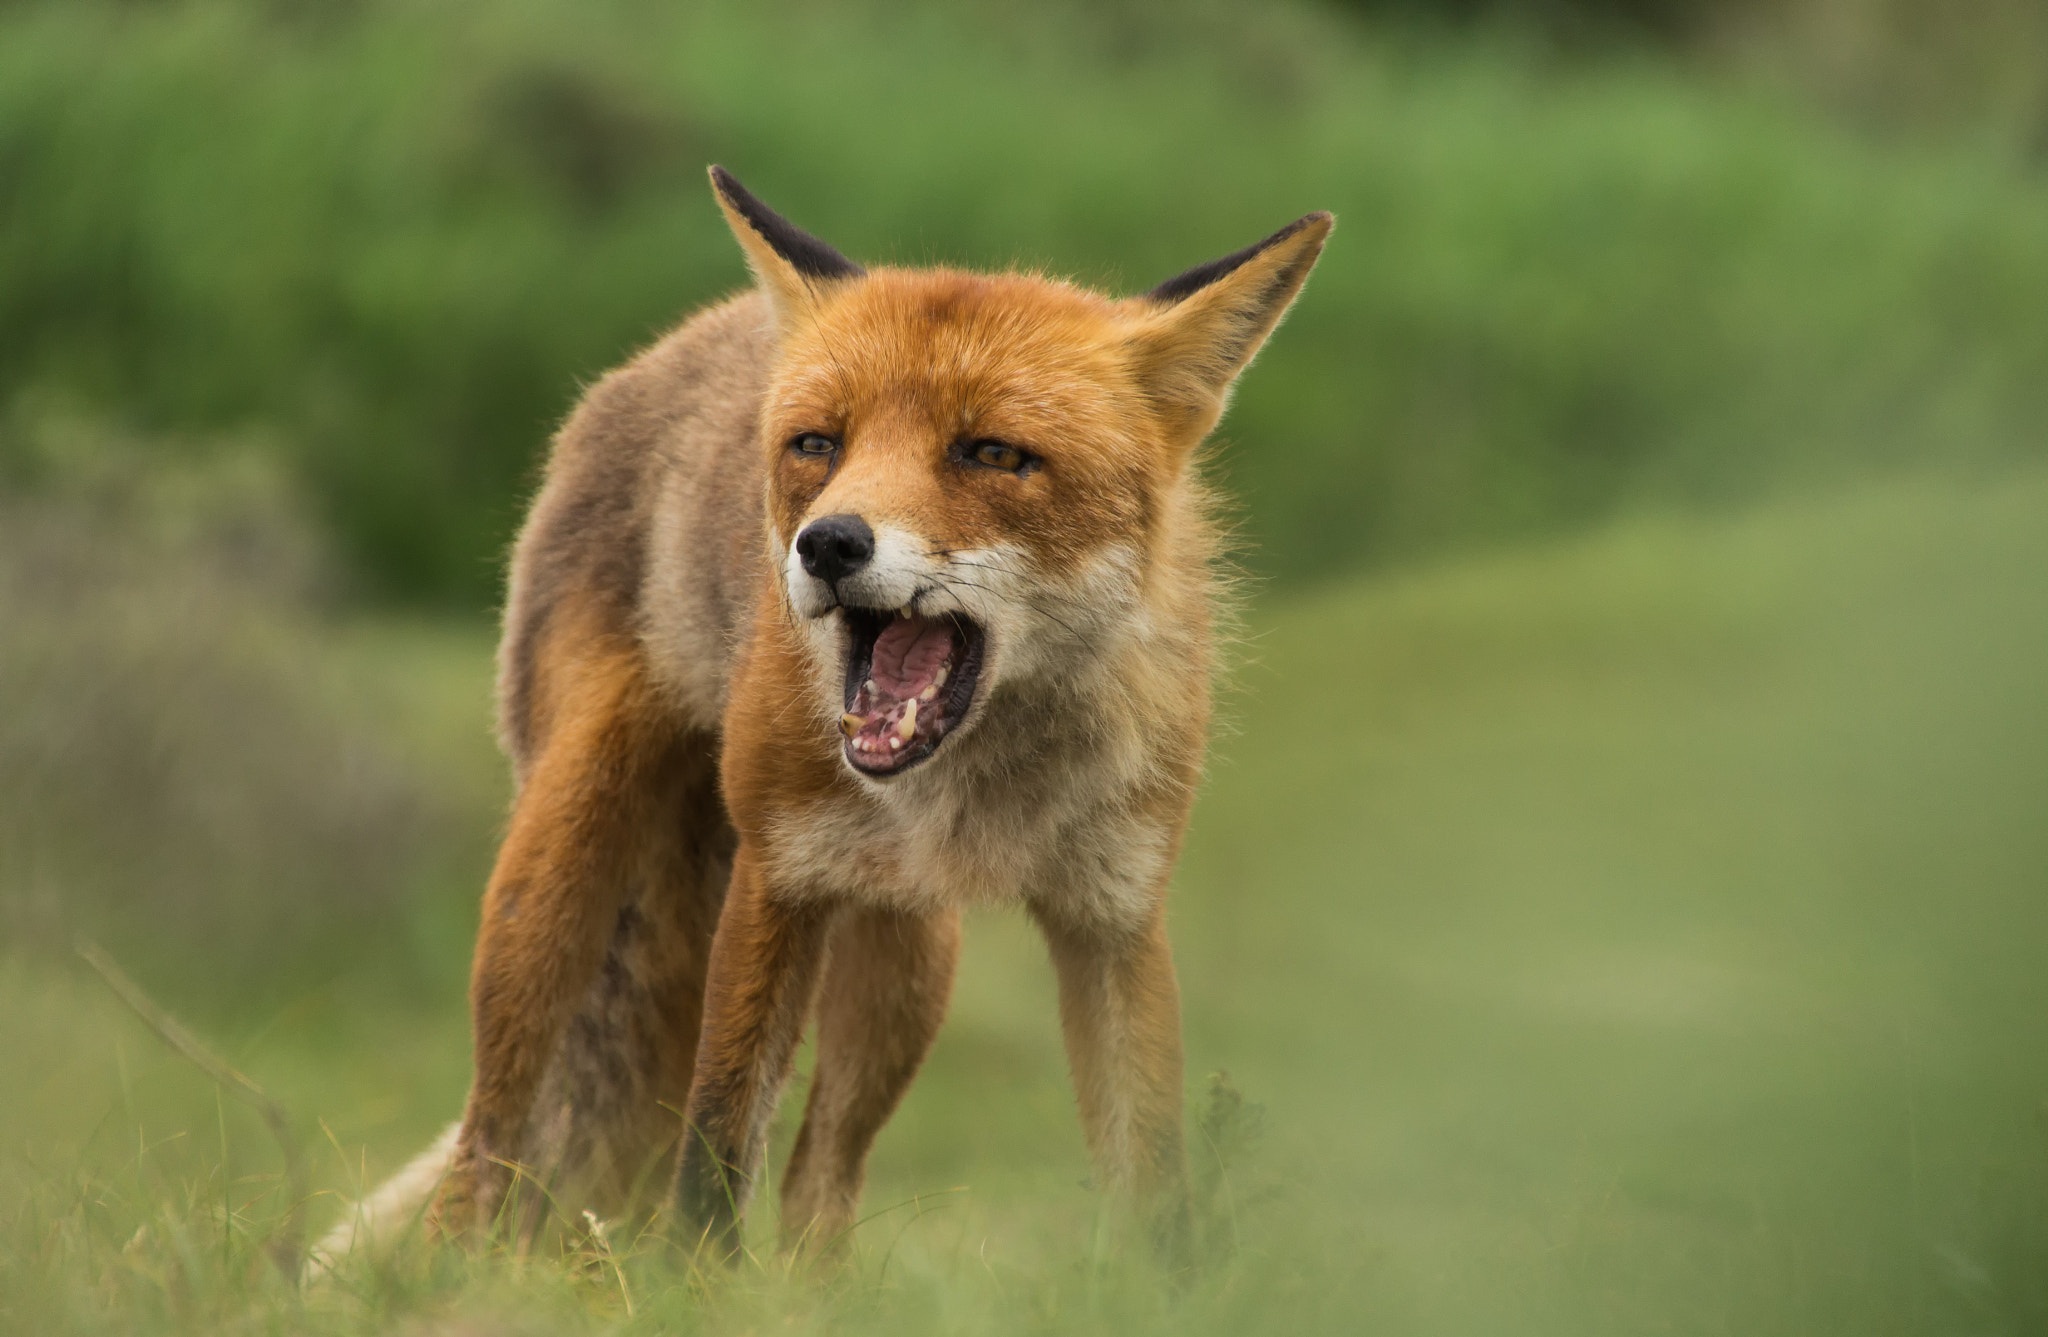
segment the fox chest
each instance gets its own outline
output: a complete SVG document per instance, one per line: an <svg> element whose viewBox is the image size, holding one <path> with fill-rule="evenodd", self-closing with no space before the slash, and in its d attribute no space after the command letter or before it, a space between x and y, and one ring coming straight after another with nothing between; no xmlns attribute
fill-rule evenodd
<svg viewBox="0 0 2048 1337"><path fill-rule="evenodd" d="M1074 921L1132 926L1144 919L1168 872L1178 816L1139 800L1127 768L1082 755L1052 758L1052 764L996 774L932 767L883 792L785 814L770 825L766 861L772 879L786 895L823 897L921 911L971 905L1030 904Z"/></svg>

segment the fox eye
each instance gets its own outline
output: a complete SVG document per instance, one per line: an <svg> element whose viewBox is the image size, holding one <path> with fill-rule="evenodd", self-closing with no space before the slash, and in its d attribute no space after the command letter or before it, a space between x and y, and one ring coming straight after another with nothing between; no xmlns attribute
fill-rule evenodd
<svg viewBox="0 0 2048 1337"><path fill-rule="evenodd" d="M830 437L815 433L805 433L795 438L791 444L791 448L800 455L819 457L831 455L839 449L839 443Z"/></svg>
<svg viewBox="0 0 2048 1337"><path fill-rule="evenodd" d="M1018 473L1030 459L1024 452L1015 447L996 440L981 440L973 443L969 449L972 458L978 463L988 467Z"/></svg>

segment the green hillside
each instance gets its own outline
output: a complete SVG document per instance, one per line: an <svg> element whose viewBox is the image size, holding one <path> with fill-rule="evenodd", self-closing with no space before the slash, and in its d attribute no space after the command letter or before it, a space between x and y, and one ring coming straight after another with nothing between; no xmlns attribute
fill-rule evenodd
<svg viewBox="0 0 2048 1337"><path fill-rule="evenodd" d="M57 958L5 957L0 1064L17 1085L0 1110L0 1326L23 1332L1001 1332L2032 1333L2048 1324L2048 896L2048 696L2048 476L1909 481L1769 507L1738 519L1638 518L1577 541L1358 582L1261 607L1243 644L1231 714L1179 879L1175 918L1193 1073L1223 1068L1256 1110L1220 1127L1231 1163L1209 1210L1211 1236L1237 1242L1179 1301L1085 1252L1093 1203L1061 1069L1048 970L1020 920L977 918L953 1016L929 1069L877 1149L856 1276L819 1290L755 1266L706 1292L652 1251L571 1271L440 1260L293 1300L255 1250L278 1209L276 1152L259 1126L128 1018L95 979ZM209 1018L230 1057L290 1107L326 1188L386 1172L456 1111L466 1074L460 990L474 853L353 927L292 992L250 1002L261 946L214 954L203 977L137 950L136 971L179 1010ZM308 633L337 672L334 701L401 703L409 782L452 795L449 842L488 850L487 639L382 624Z"/></svg>

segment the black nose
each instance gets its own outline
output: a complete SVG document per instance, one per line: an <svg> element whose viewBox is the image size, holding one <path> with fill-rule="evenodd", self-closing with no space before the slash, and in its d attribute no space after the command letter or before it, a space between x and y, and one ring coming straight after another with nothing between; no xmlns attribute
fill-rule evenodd
<svg viewBox="0 0 2048 1337"><path fill-rule="evenodd" d="M817 519L802 530L796 540L796 549L805 571L830 585L865 566L874 553L874 535L868 524L859 515L839 514Z"/></svg>

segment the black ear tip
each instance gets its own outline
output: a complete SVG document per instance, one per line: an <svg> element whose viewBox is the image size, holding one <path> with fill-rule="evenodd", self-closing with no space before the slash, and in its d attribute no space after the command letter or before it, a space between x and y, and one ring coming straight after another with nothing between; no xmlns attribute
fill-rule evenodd
<svg viewBox="0 0 2048 1337"><path fill-rule="evenodd" d="M837 279L862 276L865 271L836 250L779 215L749 191L729 171L714 163L708 170L711 182L724 204L798 272L808 278Z"/></svg>
<svg viewBox="0 0 2048 1337"><path fill-rule="evenodd" d="M1314 230L1325 236L1334 225L1334 215L1326 210L1305 215L1251 246L1191 269L1155 287L1145 295L1149 300L1165 304L1176 303L1231 274L1257 255L1307 230Z"/></svg>
<svg viewBox="0 0 2048 1337"><path fill-rule="evenodd" d="M737 205L740 200L748 198L750 194L733 175L721 165L713 164L707 170L715 191L728 202Z"/></svg>
<svg viewBox="0 0 2048 1337"><path fill-rule="evenodd" d="M1335 227L1335 214L1325 210L1318 210L1302 216L1259 243L1254 250L1263 250L1307 231L1325 235Z"/></svg>

